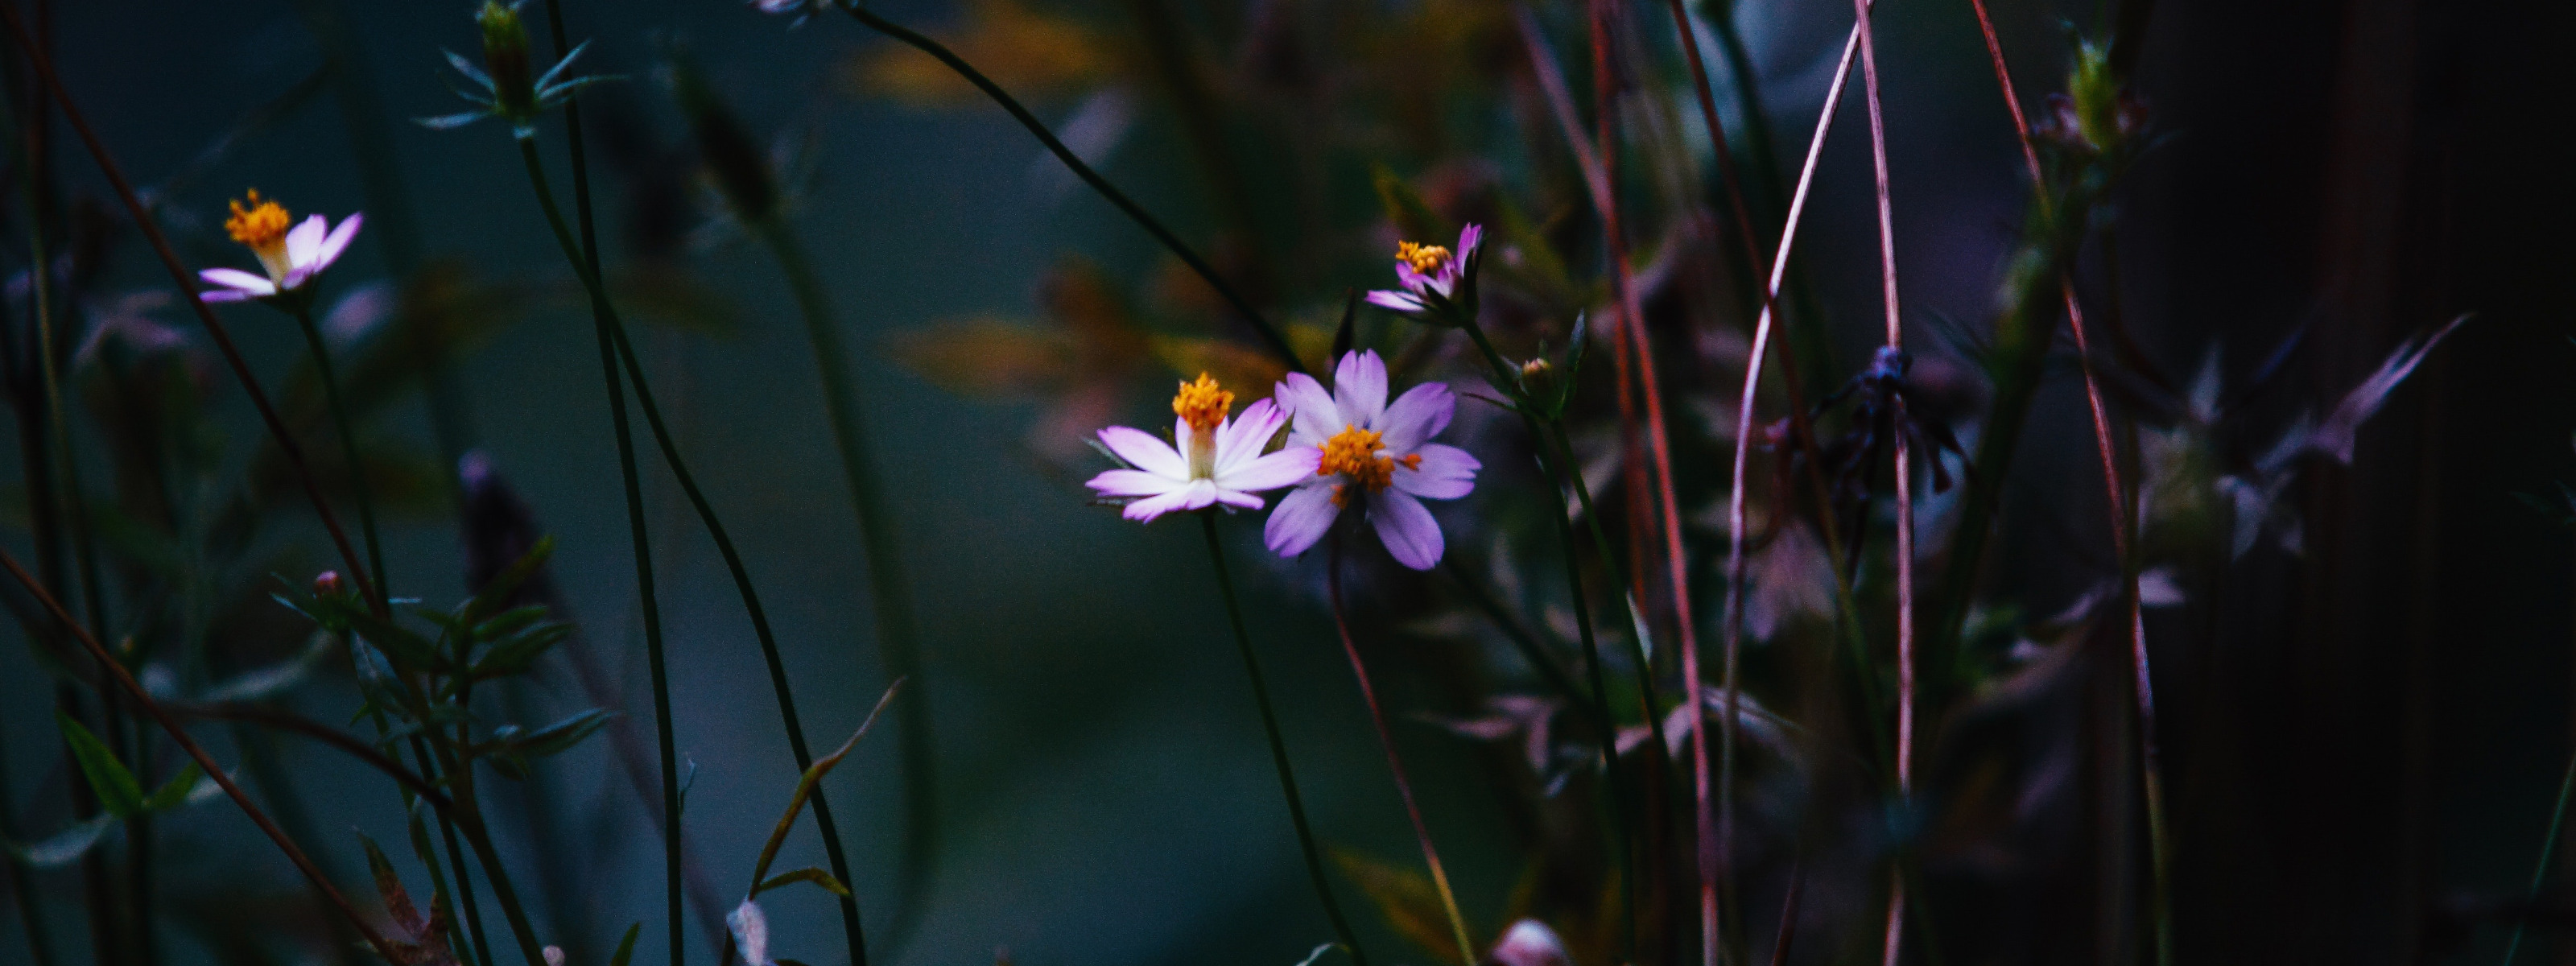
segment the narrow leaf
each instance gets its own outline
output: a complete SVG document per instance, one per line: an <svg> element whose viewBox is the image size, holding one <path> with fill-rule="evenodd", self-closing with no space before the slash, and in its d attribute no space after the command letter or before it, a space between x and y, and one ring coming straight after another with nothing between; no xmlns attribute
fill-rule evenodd
<svg viewBox="0 0 2576 966"><path fill-rule="evenodd" d="M147 797L143 803L143 810L152 812L167 811L178 807L194 799L200 783L211 783L197 762L192 759L184 763L178 773Z"/></svg>
<svg viewBox="0 0 2576 966"><path fill-rule="evenodd" d="M755 896L768 891L801 882L810 882L838 896L848 896L852 893L847 887L823 869L812 867L807 867L772 877L756 885L750 892Z"/></svg>
<svg viewBox="0 0 2576 966"><path fill-rule="evenodd" d="M109 814L121 818L137 814L144 806L144 794L137 780L108 747L77 721L58 710L56 720L84 776L99 798L101 807Z"/></svg>

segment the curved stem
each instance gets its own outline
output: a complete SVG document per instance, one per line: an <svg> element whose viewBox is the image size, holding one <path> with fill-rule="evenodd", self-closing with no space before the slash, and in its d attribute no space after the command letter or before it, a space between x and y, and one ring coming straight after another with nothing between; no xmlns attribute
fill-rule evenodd
<svg viewBox="0 0 2576 966"><path fill-rule="evenodd" d="M881 16L852 0L840 8L864 25L929 54L996 101L1078 177L1157 240L1209 284L1241 314L1292 372L1308 371L1282 334L1210 265L1144 209L1078 157L1037 118L988 77L940 43Z"/></svg>
<svg viewBox="0 0 2576 966"><path fill-rule="evenodd" d="M1231 627L1252 688L1287 805L1314 888L1334 930L1357 966L1366 966L1368 961L1331 891L1322 863L1321 853L1307 818L1279 723L1244 621L1242 611L1216 532L1214 510L1199 514L1214 573L1227 608Z"/></svg>
<svg viewBox="0 0 2576 966"><path fill-rule="evenodd" d="M1460 950L1462 966L1476 966L1478 958L1457 904L1446 873L1421 812L1382 709L1349 628L1341 586L1341 535L1334 533L1327 554L1327 584L1330 607L1340 643L1351 666L1400 795L1420 845L1434 885Z"/></svg>
<svg viewBox="0 0 2576 966"><path fill-rule="evenodd" d="M353 426L344 403L341 390L326 342L311 314L309 300L299 300L291 311L304 335L322 387L341 450L361 525L361 530L370 568L377 578L376 591L389 595L390 588L369 487L366 480Z"/></svg>

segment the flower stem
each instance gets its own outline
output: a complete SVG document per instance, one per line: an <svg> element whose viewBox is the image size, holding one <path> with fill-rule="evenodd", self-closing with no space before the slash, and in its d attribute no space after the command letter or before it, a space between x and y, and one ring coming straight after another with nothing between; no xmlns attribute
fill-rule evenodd
<svg viewBox="0 0 2576 966"><path fill-rule="evenodd" d="M1363 661L1355 645L1346 616L1341 583L1341 536L1337 533L1332 536L1327 555L1328 598L1339 641L1351 666L1417 839L1460 952L1462 966L1476 966L1478 958L1461 915L1448 878L1427 827Z"/></svg>
<svg viewBox="0 0 2576 966"><path fill-rule="evenodd" d="M2537 862L2526 891L2526 900L2537 902L2554 862L2572 795L2576 795L2576 754L2572 754L2561 785ZM2500 966L2511 966L2522 942L2528 917L2516 917Z"/></svg>
<svg viewBox="0 0 2576 966"><path fill-rule="evenodd" d="M661 800L669 964L679 966L685 961L683 917L682 858L678 777L668 677L649 538L633 441L611 329L612 310L598 281L596 248L576 243L550 190L533 137L517 139L529 178L546 217L575 272L589 284L601 365L617 444L642 609L655 716L661 778ZM478 856L490 852L488 842L474 842ZM496 871L493 876L496 895L505 890ZM485 859L488 868L498 865L492 858ZM472 828L467 830L469 841L476 837Z"/></svg>
<svg viewBox="0 0 2576 966"><path fill-rule="evenodd" d="M824 393L834 437L866 555L883 672L887 679L921 683L919 632L894 516L890 512L868 443L866 422L851 376L851 366L825 290L790 226L780 219L757 227L785 275L806 324ZM906 899L897 932L906 932L921 908L939 835L936 799L935 744L927 699L917 699L900 703L900 743L905 782L906 828L899 877Z"/></svg>
<svg viewBox="0 0 2576 966"><path fill-rule="evenodd" d="M326 342L313 317L308 302L299 301L291 311L304 335L320 381L342 453L361 526L361 532L371 571L376 577L374 588L380 595L390 596L389 579L382 551L377 523L352 423L349 418Z"/></svg>
<svg viewBox="0 0 2576 966"><path fill-rule="evenodd" d="M1357 966L1366 966L1368 961L1331 891L1322 865L1321 854L1306 815L1275 710L1248 635L1241 608L1216 531L1214 511L1199 513L1214 572L1227 607L1229 619L1266 731L1267 738L1311 881L1335 932Z"/></svg>

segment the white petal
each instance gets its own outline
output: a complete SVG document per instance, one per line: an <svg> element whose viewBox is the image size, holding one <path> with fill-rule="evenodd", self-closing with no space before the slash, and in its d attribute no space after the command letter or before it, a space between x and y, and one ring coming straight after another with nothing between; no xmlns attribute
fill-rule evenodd
<svg viewBox="0 0 2576 966"><path fill-rule="evenodd" d="M353 213L332 230L322 242L310 264L303 266L309 274L319 272L335 262L351 243L363 222L363 213Z"/></svg>
<svg viewBox="0 0 2576 966"><path fill-rule="evenodd" d="M1265 545L1280 557L1294 557L1308 550L1325 535L1342 509L1333 502L1334 484L1320 480L1299 487L1282 497L1266 522L1264 530Z"/></svg>
<svg viewBox="0 0 2576 966"><path fill-rule="evenodd" d="M1347 424L1374 429L1384 409L1387 389L1387 375L1382 359L1372 349L1345 355L1337 367L1334 395L1341 420Z"/></svg>
<svg viewBox="0 0 2576 966"><path fill-rule="evenodd" d="M313 264L329 227L326 218L316 213L288 231L284 240L289 267L302 268Z"/></svg>
<svg viewBox="0 0 2576 966"><path fill-rule="evenodd" d="M1461 449L1443 444L1428 444L1412 455L1419 457L1418 468L1409 468L1399 463L1393 473L1391 484L1394 488L1418 497L1433 499L1455 499L1466 496L1472 489L1475 476L1482 466L1474 456Z"/></svg>
<svg viewBox="0 0 2576 966"><path fill-rule="evenodd" d="M1184 479L1172 479L1139 470L1114 469L1102 472L1087 482L1086 486L1106 497L1138 497L1157 496L1185 487L1188 481Z"/></svg>
<svg viewBox="0 0 2576 966"><path fill-rule="evenodd" d="M1311 376L1303 373L1291 373L1274 386L1274 398L1281 405L1287 407L1292 418L1290 441L1292 445L1319 445L1343 428L1332 394Z"/></svg>
<svg viewBox="0 0 2576 966"><path fill-rule="evenodd" d="M1098 438L1117 456L1137 468L1156 475L1176 479L1187 479L1190 475L1187 462L1172 446L1148 433L1128 427L1112 426L1099 431Z"/></svg>
<svg viewBox="0 0 2576 966"><path fill-rule="evenodd" d="M1293 446L1278 452L1259 457L1235 468L1220 471L1216 480L1219 487L1250 492L1260 492L1295 484L1315 475L1322 451L1312 446Z"/></svg>
<svg viewBox="0 0 2576 966"><path fill-rule="evenodd" d="M1182 509L1191 510L1203 509L1216 503L1218 488L1212 480L1199 479L1192 481L1188 488L1180 493L1183 498Z"/></svg>
<svg viewBox="0 0 2576 966"><path fill-rule="evenodd" d="M1426 570L1438 563L1445 549L1444 538L1437 523L1426 507L1410 495L1394 490L1371 494L1367 516L1392 556L1401 564L1415 570Z"/></svg>
<svg viewBox="0 0 2576 966"><path fill-rule="evenodd" d="M1260 509L1264 503L1262 498L1244 492L1228 489L1220 485L1214 488L1214 495L1216 502L1241 509L1252 510Z"/></svg>
<svg viewBox="0 0 2576 966"><path fill-rule="evenodd" d="M1390 453L1407 453L1415 451L1430 439L1438 435L1450 422L1455 410L1455 396L1446 385L1434 382L1419 385L1405 393L1388 406L1377 428L1383 435L1382 443Z"/></svg>
<svg viewBox="0 0 2576 966"><path fill-rule="evenodd" d="M1409 292L1390 290L1372 290L1366 294L1365 300L1374 305L1394 311L1412 314L1424 313L1427 308L1420 298Z"/></svg>
<svg viewBox="0 0 2576 966"><path fill-rule="evenodd" d="M200 271L200 278L206 282L247 293L253 296L263 297L277 293L276 286L266 277L231 268L213 268Z"/></svg>
<svg viewBox="0 0 2576 966"><path fill-rule="evenodd" d="M1166 493L1128 504L1122 513L1123 518L1139 522L1150 522L1163 514L1186 508L1194 486L1182 485Z"/></svg>
<svg viewBox="0 0 2576 966"><path fill-rule="evenodd" d="M1253 402L1239 417L1220 427L1217 433L1217 451L1212 464L1215 475L1221 477L1257 459L1268 442L1286 419L1285 415L1270 399Z"/></svg>

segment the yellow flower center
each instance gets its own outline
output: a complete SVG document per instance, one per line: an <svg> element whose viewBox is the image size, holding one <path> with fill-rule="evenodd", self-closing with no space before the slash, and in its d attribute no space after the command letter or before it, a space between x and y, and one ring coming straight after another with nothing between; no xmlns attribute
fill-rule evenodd
<svg viewBox="0 0 2576 966"><path fill-rule="evenodd" d="M1427 246L1408 241L1399 241L1395 260L1408 264L1417 274L1430 275L1435 273L1450 261L1453 252L1443 246L1431 245Z"/></svg>
<svg viewBox="0 0 2576 966"><path fill-rule="evenodd" d="M247 202L238 199L230 203L231 215L224 226L232 239L250 248L261 261L273 280L282 282L292 266L288 264L285 241L292 219L288 211L272 199L262 199L256 189L247 191Z"/></svg>
<svg viewBox="0 0 2576 966"><path fill-rule="evenodd" d="M1398 458L1381 455L1384 448L1381 433L1346 424L1345 429L1322 444L1317 476L1343 475L1369 493L1381 492L1391 484L1393 473L1397 466L1418 470L1421 458L1417 453ZM1348 506L1348 483L1335 488L1334 501L1337 506Z"/></svg>
<svg viewBox="0 0 2576 966"><path fill-rule="evenodd" d="M1204 371L1195 382L1182 382L1172 404L1174 412L1194 430L1202 432L1212 431L1226 418L1236 397L1232 392L1223 389Z"/></svg>

